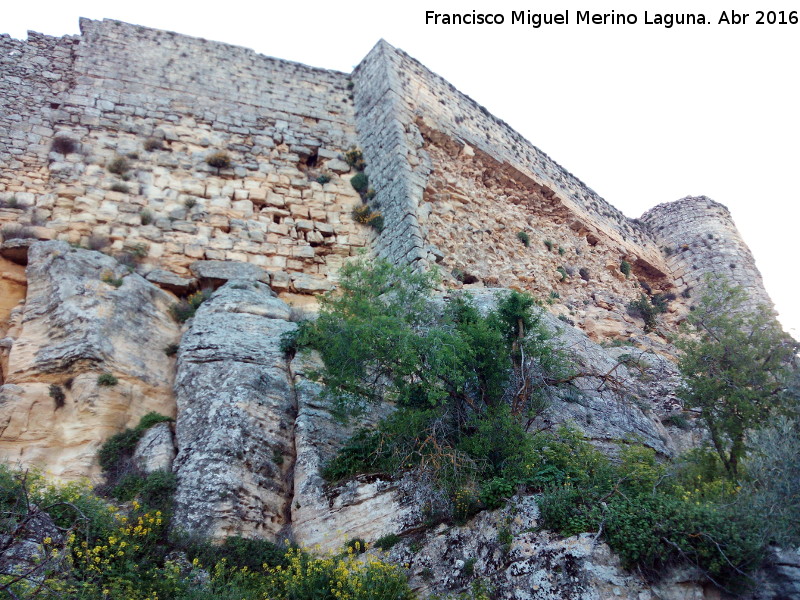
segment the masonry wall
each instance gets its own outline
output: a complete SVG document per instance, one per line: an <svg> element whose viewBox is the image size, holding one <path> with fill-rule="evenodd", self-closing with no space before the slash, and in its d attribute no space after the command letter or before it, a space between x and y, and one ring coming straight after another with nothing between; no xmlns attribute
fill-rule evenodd
<svg viewBox="0 0 800 600"><path fill-rule="evenodd" d="M49 118L52 124L35 147L25 140L33 168L20 174L16 163L3 169L0 186L6 200L23 200L33 205L27 217L47 231L41 234L85 245L100 244L106 239L112 252L146 247L145 263L187 276L190 263L202 259L245 261L265 268L275 289L293 292L313 292L330 288L330 279L346 257L363 250L371 233L351 220L352 206L361 201L349 185L349 166L337 158L356 142L348 75L257 55L251 50L112 21L82 21L80 39L56 40L35 35L30 42L2 41L24 53L61 61L62 47L68 43L71 54L63 69L69 73L69 85L33 97L26 115L20 108L26 99L19 95L6 112L19 115L23 123ZM205 162L215 152L227 152L232 167L218 170ZM54 138L72 139L75 151L64 155L50 151ZM57 115L47 107L58 103ZM18 132L8 133L12 145Z"/></svg>
<svg viewBox="0 0 800 600"><path fill-rule="evenodd" d="M63 97L73 84L74 51L80 40L76 35L56 38L30 32L27 41L16 40L5 34L0 35L0 141L0 190L8 189L18 192L17 199L20 205L30 205L35 200L31 192L40 193L45 191L47 174L45 168L47 155L54 133L53 126L65 116L62 110Z"/></svg>
<svg viewBox="0 0 800 600"><path fill-rule="evenodd" d="M738 231L727 207L704 196L684 198L674 202L660 204L645 213L640 219L648 225L669 256L668 260L677 288L687 291L687 295L697 294L703 287L706 276L718 277L725 276L733 283L742 286L748 293L753 305L762 304L772 307L772 303L764 287L761 275L748 248Z"/></svg>
<svg viewBox="0 0 800 600"><path fill-rule="evenodd" d="M246 262L261 267L273 288L285 294L310 294L331 288L342 261L367 249L396 263L426 268L439 263L451 285L513 286L560 298L570 316L586 323L601 320L600 309L620 315L643 281L660 291L701 284L703 273L727 271L761 298L767 298L751 257L725 210L713 202L658 206L640 221L630 220L501 121L406 54L381 40L351 75L262 56L248 49L117 22L81 20L81 35L56 38L31 33L26 42L0 36L0 222L27 225L38 238L55 238L116 253L145 254L138 268L144 274L162 269L188 277L191 263L203 259ZM376 209L383 213L386 225L380 234L353 221L351 210L362 202L348 181L354 174L341 156L356 144L364 150ZM213 168L206 159L219 151L230 157L230 168ZM623 259L634 267L631 279L619 273ZM689 248L668 258L665 247ZM528 233L532 244L524 247L517 234Z"/></svg>
<svg viewBox="0 0 800 600"><path fill-rule="evenodd" d="M504 123L443 79L403 52L381 41L355 70L357 118L380 97L385 105L391 105L391 112L399 124L391 134L380 132L374 120L357 120L367 155L381 155L386 148L392 147L405 163L404 173L410 174L407 192L410 208L422 206L428 177L435 170L424 147L426 142L421 129L432 131L491 156L506 176L535 184L544 189L573 215L569 226L586 234L601 235L623 252L642 260L654 272L663 269L663 257L649 231L629 219ZM379 191L378 201L383 208L398 201L396 195L381 196ZM368 172L382 182L384 166ZM374 153L370 147L374 142L380 150ZM381 71L382 76L378 78L370 74Z"/></svg>

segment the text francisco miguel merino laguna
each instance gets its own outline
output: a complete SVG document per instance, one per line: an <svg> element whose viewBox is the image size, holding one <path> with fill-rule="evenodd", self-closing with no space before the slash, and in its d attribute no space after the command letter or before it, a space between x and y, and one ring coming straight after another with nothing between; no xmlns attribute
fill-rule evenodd
<svg viewBox="0 0 800 600"><path fill-rule="evenodd" d="M547 25L568 25L572 24L601 25L634 25L638 23L649 25L658 25L669 28L675 25L729 24L736 25L747 23L748 13L738 13L732 10L720 12L716 20L712 20L702 13L663 13L644 11L643 19L636 13L626 13L613 11L602 13L578 10L573 12L568 9L558 13L536 13L529 10L512 11L508 23L527 25L537 28ZM501 25L507 22L504 13L483 13L475 11L456 13L439 13L428 10L425 14L425 24L438 25ZM795 25L797 21L797 10L789 14L790 19L786 20L784 11L780 11L782 20ZM758 11L761 19L765 19L763 11ZM771 10L770 15L778 15ZM772 20L767 21L772 24Z"/></svg>

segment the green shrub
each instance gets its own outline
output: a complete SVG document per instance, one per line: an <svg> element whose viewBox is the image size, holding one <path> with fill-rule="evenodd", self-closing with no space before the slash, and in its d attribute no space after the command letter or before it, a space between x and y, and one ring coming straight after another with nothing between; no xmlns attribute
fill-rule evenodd
<svg viewBox="0 0 800 600"><path fill-rule="evenodd" d="M148 225L152 223L154 219L153 213L146 209L142 209L139 214L142 225Z"/></svg>
<svg viewBox="0 0 800 600"><path fill-rule="evenodd" d="M559 266L556 270L560 275L560 281L564 281L568 279L569 277L567 270L562 266Z"/></svg>
<svg viewBox="0 0 800 600"><path fill-rule="evenodd" d="M105 441L98 451L98 461L101 468L107 476L115 473L125 467L124 463L133 453L138 442L145 431L157 423L172 421L172 419L154 412L150 412L142 417L135 428L129 428L119 433L113 435Z"/></svg>
<svg viewBox="0 0 800 600"><path fill-rule="evenodd" d="M324 185L330 182L332 178L329 174L325 173L319 175L316 179L317 183Z"/></svg>
<svg viewBox="0 0 800 600"><path fill-rule="evenodd" d="M642 292L639 299L629 303L627 307L630 315L642 318L644 321L644 330L647 332L652 331L657 327L657 322L656 318L658 314L665 312L666 308L666 304L663 299L657 298L655 303Z"/></svg>
<svg viewBox="0 0 800 600"><path fill-rule="evenodd" d="M112 184L111 189L113 191L126 194L130 192L129 186L123 183L117 183L119 182Z"/></svg>
<svg viewBox="0 0 800 600"><path fill-rule="evenodd" d="M119 175L124 175L131 168L130 164L126 158L121 156L116 156L107 166L107 170L111 173Z"/></svg>
<svg viewBox="0 0 800 600"><path fill-rule="evenodd" d="M149 250L147 244L143 243L138 243L127 246L129 253L138 261L143 259L147 257Z"/></svg>
<svg viewBox="0 0 800 600"><path fill-rule="evenodd" d="M170 307L170 312L172 316L177 322L182 323L193 317L201 304L211 296L212 291L209 289L204 289L191 294L188 298L182 299Z"/></svg>
<svg viewBox="0 0 800 600"><path fill-rule="evenodd" d="M123 514L78 484L50 485L34 472L14 472L0 464L0 525L3 531L12 531L16 525L43 508L65 533L63 545L55 540L43 540L48 552L30 574L36 578L32 585L23 578L15 582L6 578L0 583L11 598L79 598L83 600L116 600L166 598L181 600L255 600L261 598L304 600L333 600L341 596L353 600L413 600L403 569L378 560L363 561L353 550L342 554L314 557L296 548L285 549L265 541L230 537L219 546L198 538L167 537L169 516L159 509L147 509L134 502ZM137 483L130 477L126 482L125 497L149 498L150 504L159 504L170 495L174 479L171 474L160 472L142 478ZM191 563L178 565L170 555L171 550L181 550L191 559ZM137 494L130 492L131 486L140 488Z"/></svg>
<svg viewBox="0 0 800 600"><path fill-rule="evenodd" d="M689 422L686 417L679 413L678 413L667 416L663 421L664 423L672 425L678 428L684 430L688 430L692 428Z"/></svg>
<svg viewBox="0 0 800 600"><path fill-rule="evenodd" d="M624 274L626 278L630 276L631 272L631 265L626 260L622 260L620 264L620 271Z"/></svg>
<svg viewBox="0 0 800 600"><path fill-rule="evenodd" d="M54 139L51 147L51 151L65 155L78 152L79 146L77 142L69 137L59 136Z"/></svg>
<svg viewBox="0 0 800 600"><path fill-rule="evenodd" d="M136 429L127 429L119 433L113 435L105 441L98 451L98 461L101 468L105 473L115 471L121 460L132 455L136 445L141 437L142 432Z"/></svg>
<svg viewBox="0 0 800 600"><path fill-rule="evenodd" d="M101 386L110 387L116 386L118 383L118 379L113 374L109 373L103 373L98 376L97 380L97 384Z"/></svg>
<svg viewBox="0 0 800 600"><path fill-rule="evenodd" d="M346 542L344 546L346 550L350 551L356 554L361 554L366 552L368 546L366 541L361 538L352 538Z"/></svg>
<svg viewBox="0 0 800 600"><path fill-rule="evenodd" d="M351 178L350 182L353 188L360 194L365 194L369 187L369 183L368 178L366 174L362 172L358 172Z"/></svg>
<svg viewBox="0 0 800 600"><path fill-rule="evenodd" d="M109 270L105 270L101 275L101 281L110 285L116 288L118 288L122 286L124 282L123 278L119 278L115 277L113 272Z"/></svg>
<svg viewBox="0 0 800 600"><path fill-rule="evenodd" d="M548 251L552 251L554 244L551 240L544 240L544 244L548 250Z"/></svg>
<svg viewBox="0 0 800 600"><path fill-rule="evenodd" d="M517 232L517 238L522 242L525 247L529 247L530 245L530 237L528 233L524 231L521 231Z"/></svg>
<svg viewBox="0 0 800 600"><path fill-rule="evenodd" d="M202 566L213 566L224 560L229 564L247 568L254 572L263 570L264 564L269 568L287 565L286 554L288 548L265 540L243 538L236 536L226 537L222 544L213 544L203 539L185 540L178 540L178 545L184 549L189 559L197 559Z"/></svg>
<svg viewBox="0 0 800 600"><path fill-rule="evenodd" d="M480 491L482 482L498 478L516 484L523 476L531 443L521 424L540 412L556 389L544 383L526 386L524 394L507 394L508 388L520 389L515 377L530 365L556 379L568 371L563 358L549 343L549 334L543 327L532 297L513 292L499 299L496 309L484 316L467 295L453 297L443 312L426 293L434 283L431 275L378 263L372 270L356 265L343 268L339 294L326 296L318 320L300 324L299 347L311 346L320 352L327 368L321 373L326 393L341 410L353 410L383 398L394 400L400 407L373 431L358 431L323 469L325 478L333 481L359 473L423 469L439 489L429 508L432 519L451 518L462 521L481 507ZM484 498L495 505L491 492L509 495L499 481L486 485ZM376 389L371 382L384 376L386 384ZM380 371L380 365L392 365L389 371ZM522 366L522 349L528 362Z"/></svg>
<svg viewBox="0 0 800 600"><path fill-rule="evenodd" d="M345 160L354 170L358 171L362 171L366 168L366 164L363 158L363 155L360 149L353 147L345 153Z"/></svg>
<svg viewBox="0 0 800 600"><path fill-rule="evenodd" d="M205 162L210 166L219 170L229 168L232 163L230 155L226 152L222 151L218 151L206 156Z"/></svg>
<svg viewBox="0 0 800 600"><path fill-rule="evenodd" d="M400 542L402 538L396 534L388 534L376 540L373 545L378 548L384 551L387 551Z"/></svg>
<svg viewBox="0 0 800 600"><path fill-rule="evenodd" d="M362 205L354 208L352 212L352 216L355 221L362 224L367 225L375 229L376 231L381 232L384 227L384 218L380 211L373 210L369 205Z"/></svg>
<svg viewBox="0 0 800 600"><path fill-rule="evenodd" d="M159 423L166 422L172 422L173 418L151 411L144 415L140 420L136 427L137 430L144 431Z"/></svg>
<svg viewBox="0 0 800 600"><path fill-rule="evenodd" d="M145 140L143 146L146 151L150 152L163 149L163 143L161 139L151 137Z"/></svg>

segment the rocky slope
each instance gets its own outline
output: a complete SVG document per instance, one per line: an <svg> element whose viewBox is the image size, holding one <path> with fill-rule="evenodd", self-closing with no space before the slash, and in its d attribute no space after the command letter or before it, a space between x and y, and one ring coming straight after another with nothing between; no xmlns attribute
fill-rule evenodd
<svg viewBox="0 0 800 600"><path fill-rule="evenodd" d="M134 459L146 470L171 469L177 477L175 525L186 531L221 538L230 535L276 539L290 538L303 545L332 551L354 537L372 542L391 533L403 538L388 554L395 561L406 564L420 596L464 591L477 580L497 590L498 598L538 599L659 598L716 598L689 573L676 573L656 587L623 570L607 547L590 534L564 539L539 529L535 496L517 497L501 511L485 511L463 526L427 528L418 484L409 476L364 475L336 485L324 483L319 470L357 425L338 422L311 376L320 365L313 353L287 358L281 347L281 336L296 329L292 311L249 265L196 265L197 272L212 267L218 287L182 328L169 316L176 297L99 252L73 248L62 242L36 242L28 250L26 301L13 309L7 327L4 379L0 392L0 452L6 461L45 467L51 474L67 479L97 474L95 452L102 441L151 410L177 418L174 427L164 422L148 430L138 444ZM635 436L664 457L697 442L698 432L670 426L668 417L682 409L673 395L677 372L658 344L605 348L562 320L545 315L546 323L586 376L578 381L579 392L555 401L539 418L538 427L551 427L567 421L577 424L599 447L611 449L614 441ZM778 587L763 598L780 598L798 568L791 553L775 561L770 585ZM493 305L500 290L476 290L475 299L481 308ZM375 421L392 409L388 406L372 411L365 422ZM112 373L119 383L104 387L97 377ZM166 357L164 349L180 341L176 359Z"/></svg>

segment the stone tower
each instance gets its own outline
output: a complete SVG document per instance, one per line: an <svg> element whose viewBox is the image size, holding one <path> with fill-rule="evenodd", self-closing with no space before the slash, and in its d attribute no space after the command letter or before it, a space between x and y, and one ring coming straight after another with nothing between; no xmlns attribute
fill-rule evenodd
<svg viewBox="0 0 800 600"><path fill-rule="evenodd" d="M752 254L739 233L727 207L704 196L686 198L673 202L659 204L642 215L641 221L648 225L667 256L668 264L672 271L675 286L679 289L690 291L702 286L707 275L716 277L725 276L733 283L742 286L752 300L752 307L761 304L771 307L772 303L764 287L761 275L756 266Z"/></svg>

